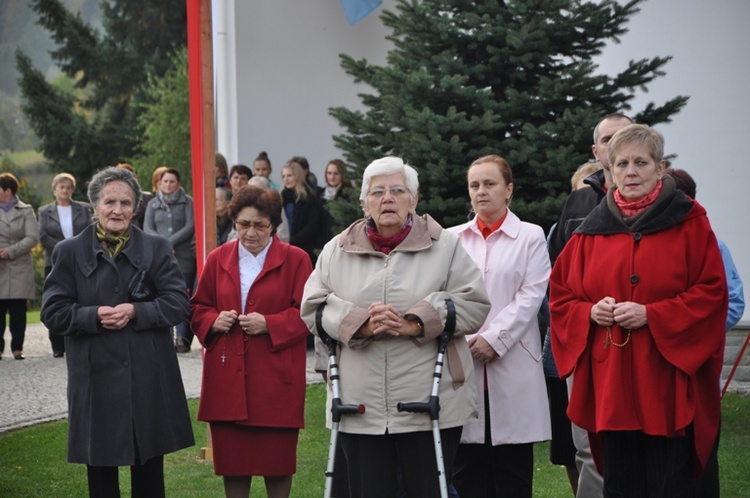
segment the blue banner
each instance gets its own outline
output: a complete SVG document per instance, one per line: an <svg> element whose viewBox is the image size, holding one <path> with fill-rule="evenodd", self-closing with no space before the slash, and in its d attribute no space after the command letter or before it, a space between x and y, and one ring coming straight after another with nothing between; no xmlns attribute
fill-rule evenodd
<svg viewBox="0 0 750 498"><path fill-rule="evenodd" d="M345 15L350 25L353 25L368 15L379 6L380 6L383 0L341 0L341 4L344 9Z"/></svg>

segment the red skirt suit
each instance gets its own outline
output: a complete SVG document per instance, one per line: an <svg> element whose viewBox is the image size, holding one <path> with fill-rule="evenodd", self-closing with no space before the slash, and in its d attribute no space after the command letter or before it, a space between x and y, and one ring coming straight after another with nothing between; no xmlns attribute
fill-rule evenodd
<svg viewBox="0 0 750 498"><path fill-rule="evenodd" d="M254 475L275 476L288 475L296 472L296 446L298 430L304 426L304 405L306 381L306 337L309 331L300 317L300 306L305 282L312 270L309 257L304 251L281 241L275 235L262 270L252 285L244 307L240 303L241 296L237 240L223 245L210 253L191 304L193 331L205 348L201 394L198 419L210 423L214 452L214 467L217 475ZM269 334L249 336L236 324L228 334L209 334L210 328L221 310L233 310L242 313L255 312L265 315Z"/></svg>

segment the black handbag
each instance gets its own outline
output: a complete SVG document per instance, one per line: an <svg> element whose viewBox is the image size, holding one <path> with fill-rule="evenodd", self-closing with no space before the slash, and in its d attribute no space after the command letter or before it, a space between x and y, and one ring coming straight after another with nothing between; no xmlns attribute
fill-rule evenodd
<svg viewBox="0 0 750 498"><path fill-rule="evenodd" d="M131 280L128 289L128 297L131 302L142 302L154 300L158 295L153 282L145 270L139 270Z"/></svg>

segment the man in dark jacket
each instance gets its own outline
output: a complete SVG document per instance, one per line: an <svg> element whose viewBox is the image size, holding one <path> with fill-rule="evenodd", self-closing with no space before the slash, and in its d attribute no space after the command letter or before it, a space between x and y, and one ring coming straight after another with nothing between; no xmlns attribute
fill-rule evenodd
<svg viewBox="0 0 750 498"><path fill-rule="evenodd" d="M584 188L571 192L564 206L559 220L549 242L549 251L552 265L573 233L593 209L599 203L613 183L608 156L608 144L613 135L622 128L634 122L627 116L619 113L606 115L594 128L592 151L597 160L602 163L603 169L588 176L583 182L593 188L590 189Z"/></svg>
<svg viewBox="0 0 750 498"><path fill-rule="evenodd" d="M549 239L549 255L553 265L566 244L590 212L599 204L613 184L608 155L608 144L613 135L622 128L633 123L632 119L623 114L616 113L607 115L594 128L592 151L597 160L602 163L603 169L588 176L583 182L592 188L583 188L573 191L567 199L555 229ZM576 497L599 497L603 495L603 478L596 470L589 446L588 434L582 429L572 424L573 443L576 447L576 464L579 474Z"/></svg>

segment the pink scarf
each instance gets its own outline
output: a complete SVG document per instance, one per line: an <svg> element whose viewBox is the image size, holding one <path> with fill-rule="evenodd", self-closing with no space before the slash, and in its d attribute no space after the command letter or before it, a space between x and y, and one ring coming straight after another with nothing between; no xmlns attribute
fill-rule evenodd
<svg viewBox="0 0 750 498"><path fill-rule="evenodd" d="M657 198L663 186L662 180L659 180L653 190L647 195L640 199L630 202L625 200L618 189L615 190L614 195L614 199L623 216L628 217L633 216L645 210L653 204Z"/></svg>

